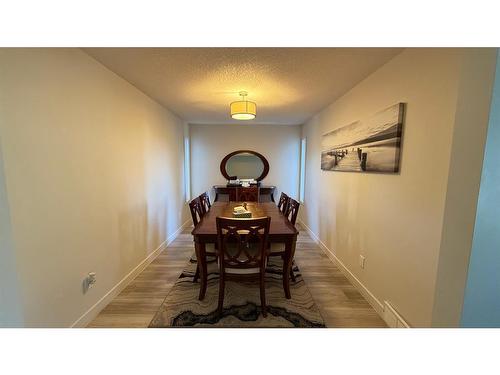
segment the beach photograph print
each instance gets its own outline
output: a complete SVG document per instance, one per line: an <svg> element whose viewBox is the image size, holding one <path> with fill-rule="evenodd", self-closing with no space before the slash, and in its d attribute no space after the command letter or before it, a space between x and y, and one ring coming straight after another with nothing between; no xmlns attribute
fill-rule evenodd
<svg viewBox="0 0 500 375"><path fill-rule="evenodd" d="M322 136L321 169L327 171L377 172L382 173L398 173L400 165L400 154L404 109L404 103L399 103L379 112L365 120L355 122L332 131Z"/></svg>

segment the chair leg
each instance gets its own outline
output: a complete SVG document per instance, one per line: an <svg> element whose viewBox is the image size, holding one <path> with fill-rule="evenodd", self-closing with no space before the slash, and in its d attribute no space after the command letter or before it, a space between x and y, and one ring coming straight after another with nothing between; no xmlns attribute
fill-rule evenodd
<svg viewBox="0 0 500 375"><path fill-rule="evenodd" d="M293 270L293 265L292 263L292 267L290 271L290 277L293 282L296 282L296 280ZM285 269L284 258L282 255L283 265L283 269L282 276L284 279L285 275L285 271L286 273Z"/></svg>
<svg viewBox="0 0 500 375"><path fill-rule="evenodd" d="M194 284L195 283L198 281L199 275L199 266L197 262L197 265L195 273L193 280Z"/></svg>
<svg viewBox="0 0 500 375"><path fill-rule="evenodd" d="M260 273L260 289L261 307L262 315L267 318L267 308L266 304L265 287L265 267Z"/></svg>
<svg viewBox="0 0 500 375"><path fill-rule="evenodd" d="M224 272L221 270L219 274L219 289L218 308L218 314L220 318L222 316L224 297L224 293L225 283L224 276Z"/></svg>

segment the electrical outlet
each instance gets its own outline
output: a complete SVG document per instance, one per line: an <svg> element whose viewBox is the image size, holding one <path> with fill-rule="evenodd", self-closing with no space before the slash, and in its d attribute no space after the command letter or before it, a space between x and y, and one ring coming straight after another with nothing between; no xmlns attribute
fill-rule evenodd
<svg viewBox="0 0 500 375"><path fill-rule="evenodd" d="M96 282L96 273L94 272L90 272L87 277L89 288L95 284Z"/></svg>
<svg viewBox="0 0 500 375"><path fill-rule="evenodd" d="M365 267L365 257L362 255L360 255L359 258L359 264L360 268L364 269Z"/></svg>
<svg viewBox="0 0 500 375"><path fill-rule="evenodd" d="M90 272L84 279L82 285L83 283L83 293L86 293L96 282L96 273L94 272Z"/></svg>

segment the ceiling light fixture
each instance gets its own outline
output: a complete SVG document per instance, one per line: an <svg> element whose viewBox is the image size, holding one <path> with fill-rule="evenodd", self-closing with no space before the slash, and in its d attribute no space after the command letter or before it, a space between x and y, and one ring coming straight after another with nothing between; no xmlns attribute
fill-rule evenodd
<svg viewBox="0 0 500 375"><path fill-rule="evenodd" d="M238 120L253 120L256 116L256 102L247 101L245 97L249 94L245 91L241 91L239 94L242 98L242 100L233 102L230 105L231 118Z"/></svg>

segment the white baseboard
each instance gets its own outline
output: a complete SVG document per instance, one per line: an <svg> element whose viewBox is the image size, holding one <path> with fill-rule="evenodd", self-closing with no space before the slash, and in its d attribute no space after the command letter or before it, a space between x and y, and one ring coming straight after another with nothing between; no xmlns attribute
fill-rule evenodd
<svg viewBox="0 0 500 375"><path fill-rule="evenodd" d="M410 328L409 324L408 324L405 320L397 311L392 304L388 301L384 301L384 319L389 327L394 328Z"/></svg>
<svg viewBox="0 0 500 375"><path fill-rule="evenodd" d="M185 228L192 226L192 220L190 219L185 222L173 233L167 238L166 243L166 247L170 245L178 236Z"/></svg>
<svg viewBox="0 0 500 375"><path fill-rule="evenodd" d="M182 231L191 224L191 220L189 220L184 223L163 242L160 246L151 253L121 280L107 293L70 326L72 328L82 328L87 326L99 313L105 307L123 290L128 286L133 279L139 274L158 256L169 246Z"/></svg>
<svg viewBox="0 0 500 375"><path fill-rule="evenodd" d="M304 227L312 239L318 244L321 249L329 258L340 270L347 278L359 291L368 302L372 306L382 319L384 319L384 306L362 282L346 267L343 263L321 240L303 221L299 219L299 222L302 227Z"/></svg>

